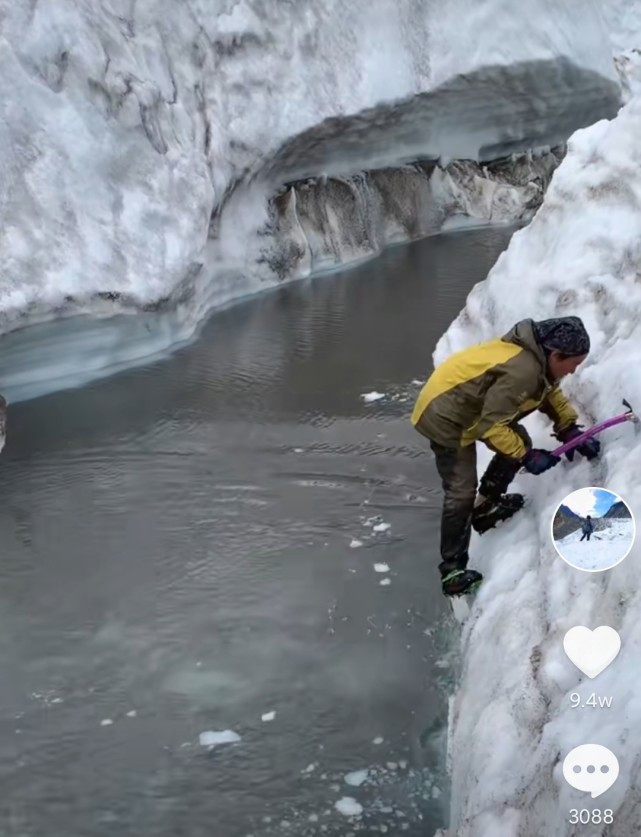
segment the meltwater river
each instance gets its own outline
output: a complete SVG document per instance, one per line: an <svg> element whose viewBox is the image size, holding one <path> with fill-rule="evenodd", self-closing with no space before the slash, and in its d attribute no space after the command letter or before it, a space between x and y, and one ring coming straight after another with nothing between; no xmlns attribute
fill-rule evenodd
<svg viewBox="0 0 641 837"><path fill-rule="evenodd" d="M196 343L153 365L11 407L9 441L0 459L0 831L3 837L255 837L378 834L430 837L448 818L444 747L448 684L456 664L450 612L436 585L440 490L429 451L407 421L418 384L429 372L434 344L462 306L470 286L484 278L513 231L501 228L453 233L398 248L358 267L266 293L214 315ZM210 749L200 743L201 732L230 730L241 740ZM356 820L349 817L351 802L334 805L347 796L364 808ZM376 390L386 397L368 405L361 395Z"/></svg>

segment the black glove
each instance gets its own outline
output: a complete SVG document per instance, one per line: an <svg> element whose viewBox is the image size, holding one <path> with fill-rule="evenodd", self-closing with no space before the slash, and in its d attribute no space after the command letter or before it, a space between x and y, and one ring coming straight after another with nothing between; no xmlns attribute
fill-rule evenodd
<svg viewBox="0 0 641 837"><path fill-rule="evenodd" d="M538 475L553 467L561 461L561 458L546 450L532 448L526 454L520 462L526 470L534 475Z"/></svg>
<svg viewBox="0 0 641 837"><path fill-rule="evenodd" d="M596 438L591 437L575 448L565 453L566 458L570 461L573 461L575 451L577 451L588 460L593 460L599 456L601 444ZM573 424L557 434L557 438L563 443L567 443L578 436L583 432L578 425Z"/></svg>

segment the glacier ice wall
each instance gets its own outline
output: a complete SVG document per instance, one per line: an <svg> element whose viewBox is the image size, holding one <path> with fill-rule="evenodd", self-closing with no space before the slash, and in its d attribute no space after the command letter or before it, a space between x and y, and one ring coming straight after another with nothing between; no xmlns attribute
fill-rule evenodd
<svg viewBox="0 0 641 837"><path fill-rule="evenodd" d="M288 186L270 201L271 218L257 241L256 263L267 263L268 271L282 280L330 269L376 255L390 244L409 241L458 227L496 223L513 223L529 220L540 205L553 172L564 155L560 148L534 155L529 152L482 165L471 161L455 161L446 166L423 162L334 177L311 178Z"/></svg>
<svg viewBox="0 0 641 837"><path fill-rule="evenodd" d="M480 567L487 577L463 632L464 668L452 724L453 791L450 834L460 837L575 837L584 834L638 835L641 811L637 780L641 766L641 700L638 687L641 599L640 576L641 546L638 541L625 561L609 572L588 574L572 569L557 556L551 540L551 523L556 506L573 490L588 485L606 486L624 497L638 520L641 513L641 439L628 424L603 433L604 453L594 466L583 460L560 464L554 471L540 477L518 476L515 485L532 499L527 515L471 544L472 565ZM588 424L622 411L621 398L641 406L641 378L636 367L641 355L641 152L641 98L635 96L613 121L603 120L571 137L566 157L554 174L543 204L528 227L516 233L486 280L473 289L462 312L437 346L436 361L462 346L503 333L519 318L579 314L593 339L588 361L562 385ZM561 761L572 748L585 743L604 744L618 756L621 773L612 789L593 803L564 783ZM564 657L563 634L574 625L598 626L612 625L622 636L620 657L595 681L588 680ZM568 822L570 808L605 807L614 809L614 828L571 826ZM577 691L585 700L592 691L613 698L612 709L570 709L569 693ZM536 445L550 448L550 426L539 416L527 420ZM483 468L490 456L485 452L478 468Z"/></svg>
<svg viewBox="0 0 641 837"><path fill-rule="evenodd" d="M288 179L349 175L358 170L401 164L419 159L491 158L505 153L564 141L572 130L616 111L619 87L597 1L581 2L580 26L576 25L577 0L536 0L520 8L509 0L472 4L462 0L401 0L392 7L383 0L301 0L296 5L272 0L195 0L172 4L155 0L35 0L29 4L0 0L0 329L85 309L104 317L119 309L183 305L185 328L213 303L279 280L266 261L247 260L247 240L268 221L267 198Z"/></svg>
<svg viewBox="0 0 641 837"><path fill-rule="evenodd" d="M607 0L602 6L602 13L607 30L608 30L614 53L619 54L632 50L641 48L641 0Z"/></svg>
<svg viewBox="0 0 641 837"><path fill-rule="evenodd" d="M624 101L628 101L632 96L641 92L641 0L609 0L604 5L602 10L607 27L609 31L615 57L615 65L622 81Z"/></svg>

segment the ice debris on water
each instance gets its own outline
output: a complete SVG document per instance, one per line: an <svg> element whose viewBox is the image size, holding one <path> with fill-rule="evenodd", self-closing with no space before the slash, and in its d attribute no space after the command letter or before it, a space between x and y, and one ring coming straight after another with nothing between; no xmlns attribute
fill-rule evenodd
<svg viewBox="0 0 641 837"><path fill-rule="evenodd" d="M361 397L365 403L372 403L381 399L385 397L385 393L380 393L376 391L371 392L362 394Z"/></svg>
<svg viewBox="0 0 641 837"><path fill-rule="evenodd" d="M135 718L137 715L137 711L135 710L130 710L130 711L126 713L126 717L133 718Z"/></svg>
<svg viewBox="0 0 641 837"><path fill-rule="evenodd" d="M270 712L262 714L261 717L261 721L264 722L269 722L273 721L276 715L276 711L270 711Z"/></svg>
<svg viewBox="0 0 641 837"><path fill-rule="evenodd" d="M103 719L100 725L103 726L108 726L113 724L113 720L111 719Z"/></svg>
<svg viewBox="0 0 641 837"><path fill-rule="evenodd" d="M377 737L373 739L372 743L375 745L379 745L383 743L384 742L384 738L381 736L377 736Z"/></svg>
<svg viewBox="0 0 641 837"><path fill-rule="evenodd" d="M349 544L350 548L358 548L363 546L363 542L353 537Z"/></svg>
<svg viewBox="0 0 641 837"><path fill-rule="evenodd" d="M316 768L316 764L312 763L313 764L309 764L306 768L301 771L301 773L306 774L312 773Z"/></svg>
<svg viewBox="0 0 641 837"><path fill-rule="evenodd" d="M363 784L367 780L369 773L368 769L362 769L348 773L343 777L346 783L351 786L357 787Z"/></svg>
<svg viewBox="0 0 641 837"><path fill-rule="evenodd" d="M361 815L363 811L363 806L351 797L343 797L335 803L335 809L342 814L349 817L356 817Z"/></svg>
<svg viewBox="0 0 641 837"><path fill-rule="evenodd" d="M373 526L373 531L378 533L380 532L384 532L390 529L391 528L391 524L383 522L382 522Z"/></svg>
<svg viewBox="0 0 641 837"><path fill-rule="evenodd" d="M387 586L391 585L391 579L387 578L383 578L379 583L380 586Z"/></svg>
<svg viewBox="0 0 641 837"><path fill-rule="evenodd" d="M241 737L236 733L230 730L226 730L222 731L207 731L200 733L199 740L200 745L212 749L218 745L237 743L241 741Z"/></svg>
<svg viewBox="0 0 641 837"><path fill-rule="evenodd" d="M386 563L376 563L375 562L374 567L375 572L380 573L386 573L390 571L390 566Z"/></svg>

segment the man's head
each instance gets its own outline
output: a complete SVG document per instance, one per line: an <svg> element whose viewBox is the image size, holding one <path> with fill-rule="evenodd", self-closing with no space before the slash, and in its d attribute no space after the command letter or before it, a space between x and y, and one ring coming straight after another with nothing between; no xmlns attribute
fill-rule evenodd
<svg viewBox="0 0 641 837"><path fill-rule="evenodd" d="M533 322L533 329L536 340L543 349L546 355L548 373L553 380L559 380L568 374L572 374L588 355L590 348L590 341L589 336L580 318L573 316Z"/></svg>

